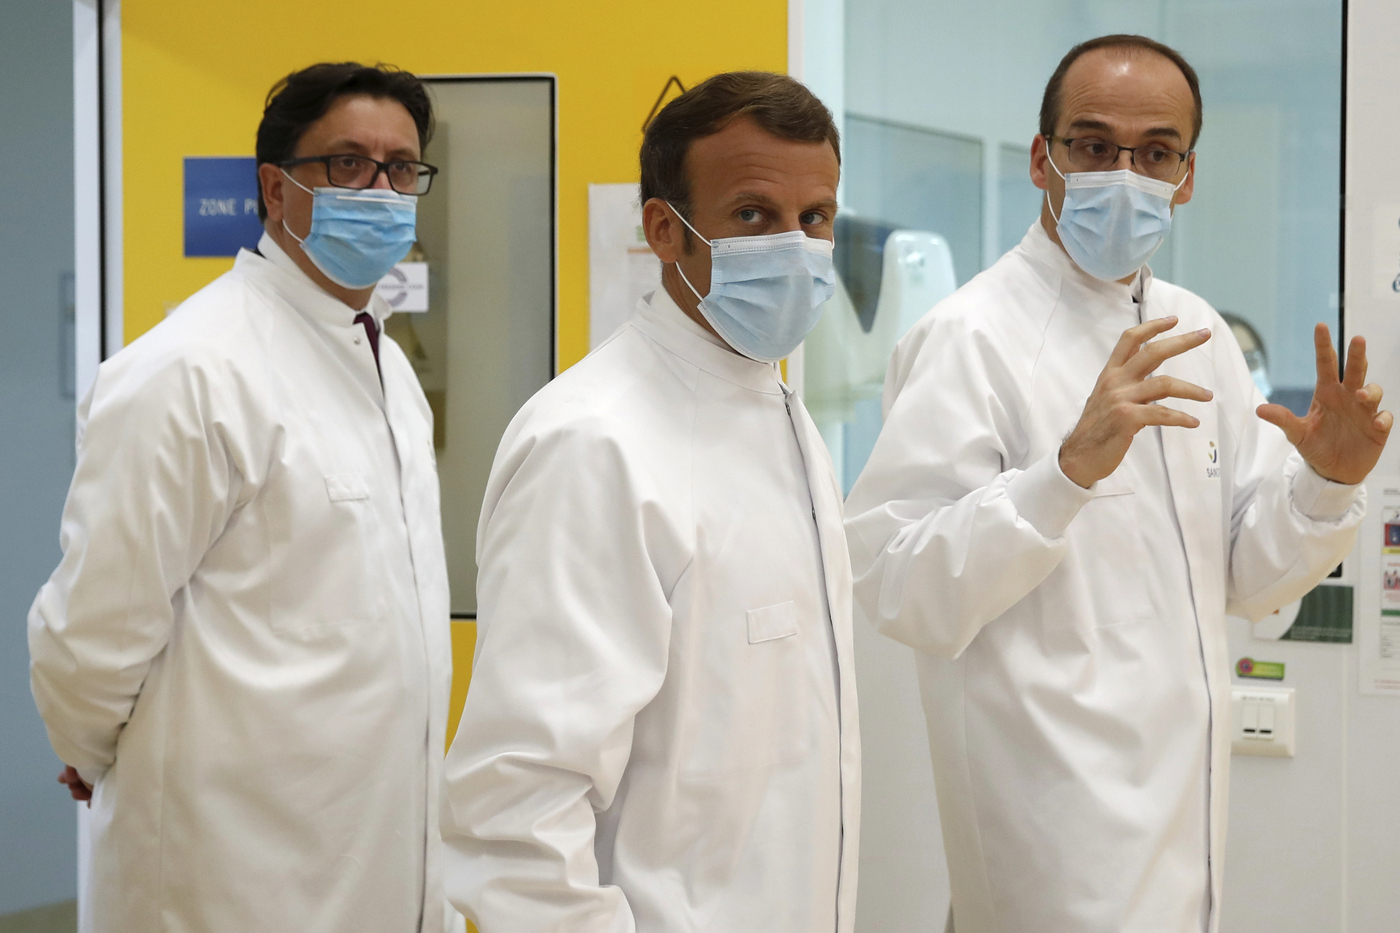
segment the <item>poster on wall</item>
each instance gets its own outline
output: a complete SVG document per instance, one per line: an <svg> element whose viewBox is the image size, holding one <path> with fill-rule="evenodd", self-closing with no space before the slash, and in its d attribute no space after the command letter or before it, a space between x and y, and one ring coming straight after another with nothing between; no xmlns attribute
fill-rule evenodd
<svg viewBox="0 0 1400 933"><path fill-rule="evenodd" d="M255 157L185 157L183 161L183 256L188 257L234 257L242 249L255 247L263 232L263 224L258 215L258 180Z"/></svg>
<svg viewBox="0 0 1400 933"><path fill-rule="evenodd" d="M1400 477L1386 477L1376 484L1380 488L1382 531L1381 541L1367 542L1362 546L1380 546L1380 600L1378 613L1367 613L1361 621L1359 634L1361 691L1368 694L1400 696Z"/></svg>
<svg viewBox="0 0 1400 933"><path fill-rule="evenodd" d="M630 317L639 299L657 287L660 280L660 265L647 243L642 229L639 184L589 184L589 265L590 301L589 350L600 344Z"/></svg>

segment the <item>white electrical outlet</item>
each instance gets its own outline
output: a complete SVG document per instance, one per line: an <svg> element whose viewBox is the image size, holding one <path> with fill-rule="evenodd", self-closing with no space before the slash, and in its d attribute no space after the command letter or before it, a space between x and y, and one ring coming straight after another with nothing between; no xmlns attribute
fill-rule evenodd
<svg viewBox="0 0 1400 933"><path fill-rule="evenodd" d="M1250 687L1235 685L1232 692L1231 712L1233 732L1232 750L1234 754L1274 757L1295 757L1295 690L1291 688L1263 687Z"/></svg>

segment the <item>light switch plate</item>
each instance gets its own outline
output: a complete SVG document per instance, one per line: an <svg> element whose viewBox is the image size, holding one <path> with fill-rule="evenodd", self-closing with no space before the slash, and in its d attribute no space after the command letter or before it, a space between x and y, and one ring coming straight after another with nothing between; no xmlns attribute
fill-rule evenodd
<svg viewBox="0 0 1400 933"><path fill-rule="evenodd" d="M1232 687L1231 715L1232 729L1232 749L1234 754L1273 757L1294 757L1296 745L1296 708L1294 688L1239 686Z"/></svg>

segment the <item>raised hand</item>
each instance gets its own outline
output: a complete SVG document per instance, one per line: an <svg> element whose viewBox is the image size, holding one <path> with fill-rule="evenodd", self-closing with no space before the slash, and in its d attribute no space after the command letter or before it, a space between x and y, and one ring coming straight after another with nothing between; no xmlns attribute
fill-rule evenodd
<svg viewBox="0 0 1400 933"><path fill-rule="evenodd" d="M1391 412L1377 412L1383 393L1379 384L1365 385L1367 366L1365 338L1355 337L1350 341L1344 376L1339 380L1337 354L1333 348L1327 326L1319 323L1314 330L1317 382L1308 414L1301 419L1279 404L1263 404L1256 411L1259 418L1279 427L1309 465L1321 476L1335 482L1350 485L1362 482L1377 462L1393 425Z"/></svg>
<svg viewBox="0 0 1400 933"><path fill-rule="evenodd" d="M1213 396L1209 390L1170 376L1149 376L1166 360L1203 344L1212 336L1208 328L1147 343L1178 324L1175 315L1142 323L1124 332L1101 373L1078 423L1060 447L1059 465L1066 476L1084 489L1113 472L1119 466L1138 430L1148 425L1168 425L1192 428L1199 426L1198 418L1155 403L1168 397L1208 402Z"/></svg>

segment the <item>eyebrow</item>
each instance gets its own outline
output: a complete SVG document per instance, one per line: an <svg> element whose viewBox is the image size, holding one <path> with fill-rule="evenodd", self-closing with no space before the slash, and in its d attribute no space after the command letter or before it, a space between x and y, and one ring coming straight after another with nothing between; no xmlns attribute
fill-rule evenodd
<svg viewBox="0 0 1400 933"><path fill-rule="evenodd" d="M1076 129L1098 131L1110 135L1113 129L1101 121L1081 119L1070 122L1070 127L1072 131ZM1144 137L1167 137L1179 140L1183 138L1179 130L1170 126L1148 128L1143 134Z"/></svg>
<svg viewBox="0 0 1400 933"><path fill-rule="evenodd" d="M364 154L367 150L363 145L349 138L336 138L327 143L328 154L346 153L351 154ZM416 160L420 157L410 148L404 147L390 151L388 162L397 159Z"/></svg>
<svg viewBox="0 0 1400 933"><path fill-rule="evenodd" d="M731 205L746 201L758 203L766 207L775 208L780 207L771 197L757 192L740 192L731 197L726 204ZM826 198L802 208L802 213L818 208L836 209L839 203L833 198Z"/></svg>

